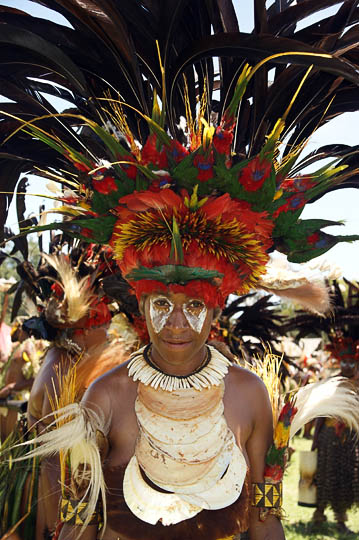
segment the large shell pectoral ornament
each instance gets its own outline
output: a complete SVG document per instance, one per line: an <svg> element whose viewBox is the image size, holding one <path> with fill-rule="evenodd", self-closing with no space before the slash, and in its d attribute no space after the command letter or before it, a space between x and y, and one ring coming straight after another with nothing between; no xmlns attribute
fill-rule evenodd
<svg viewBox="0 0 359 540"><path fill-rule="evenodd" d="M200 391L192 389L185 389L168 392L154 389L139 383L136 411L140 432L136 445L135 453L126 470L124 481L124 495L126 503L130 509L139 519L152 524L160 522L164 525L172 525L195 516L203 509L212 510L226 507L235 502L240 495L247 471L245 458L236 443L234 435L228 427L223 414L223 400L224 384L222 380L221 385ZM152 483L169 493L157 491L148 484L141 473L141 469Z"/></svg>

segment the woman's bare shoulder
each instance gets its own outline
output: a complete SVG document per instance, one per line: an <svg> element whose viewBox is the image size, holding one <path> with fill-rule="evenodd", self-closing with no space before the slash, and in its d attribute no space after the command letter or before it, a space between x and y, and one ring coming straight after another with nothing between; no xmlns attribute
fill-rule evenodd
<svg viewBox="0 0 359 540"><path fill-rule="evenodd" d="M266 388L261 378L259 377L253 372L248 369L242 367L238 365L233 365L229 368L228 377L229 381L234 384L242 386L248 386L248 385L252 388L256 387L261 388L259 387Z"/></svg>
<svg viewBox="0 0 359 540"><path fill-rule="evenodd" d="M137 384L128 376L127 361L119 366L117 366L99 377L90 385L83 397L83 402L88 403L94 403L105 409L112 407L114 403L125 402L132 396L136 394L137 390Z"/></svg>
<svg viewBox="0 0 359 540"><path fill-rule="evenodd" d="M114 386L117 388L118 386L125 387L132 381L128 375L128 368L127 370L128 361L127 361L111 369L100 376L91 384L90 388L101 389Z"/></svg>

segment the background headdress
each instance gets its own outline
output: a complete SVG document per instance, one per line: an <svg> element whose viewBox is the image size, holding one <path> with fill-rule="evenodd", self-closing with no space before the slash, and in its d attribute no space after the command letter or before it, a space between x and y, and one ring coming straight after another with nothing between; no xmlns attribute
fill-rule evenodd
<svg viewBox="0 0 359 540"><path fill-rule="evenodd" d="M279 311L279 302L273 296L266 294L251 293L238 297L231 295L217 320L213 323L211 332L209 336L209 340L221 341L227 344L233 354L237 356L240 363L252 364L265 357L270 353L277 358L281 358L281 362L278 361L280 374L283 381L289 374L287 367L291 365L297 369L301 369L292 358L281 350L279 344L284 334L282 322L284 318Z"/></svg>
<svg viewBox="0 0 359 540"><path fill-rule="evenodd" d="M343 280L333 280L330 284L330 292L332 307L330 314L320 317L310 314L297 311L293 317L283 323L284 331L294 333L297 340L304 337L316 335L322 337L326 344L325 349L330 353L332 360L336 363L343 359L349 359L359 362L359 286L358 282L346 280L344 277Z"/></svg>
<svg viewBox="0 0 359 540"><path fill-rule="evenodd" d="M19 280L13 284L11 292L15 293L12 309L11 318L14 318L23 302L28 302L27 309L36 314L29 318L23 317L22 327L30 334L38 338L53 340L60 330L92 328L110 322L112 316L109 306L111 300L106 294L103 288L103 283L107 276L112 276L115 265L113 261L111 249L96 245L78 242L63 234L52 235L49 247L49 253L37 252L38 263L29 261L27 243L19 245L15 242L12 252L7 256L15 262ZM12 236L8 230L7 235Z"/></svg>
<svg viewBox="0 0 359 540"><path fill-rule="evenodd" d="M331 236L321 229L339 223L320 219L300 220L303 207L333 189L356 185L356 149L341 146L321 148L301 160L301 153L309 136L330 117L357 108L356 92L359 78L356 61L357 28L351 26L356 16L349 0L319 28L331 38L316 40L314 28L296 32L295 21L317 10L312 1L299 11L292 1L280 8L277 2L267 9L264 2L255 3L255 32L249 35L239 31L232 2L209 1L93 3L89 6L68 0L42 3L64 16L73 28L39 19L10 8L2 8L2 56L6 61L0 92L16 102L2 106L3 176L11 193L20 172L36 172L65 186L58 211L66 216L66 221L42 227L60 229L89 242L111 245L122 274L139 294L168 287L202 297L214 305L222 305L229 292L245 293L258 286L268 261L268 252L276 248L294 262L304 262L325 252L338 242L357 240L359 236ZM67 99L71 107L59 115L46 99L46 93ZM301 171L325 156L333 160L308 175Z"/></svg>

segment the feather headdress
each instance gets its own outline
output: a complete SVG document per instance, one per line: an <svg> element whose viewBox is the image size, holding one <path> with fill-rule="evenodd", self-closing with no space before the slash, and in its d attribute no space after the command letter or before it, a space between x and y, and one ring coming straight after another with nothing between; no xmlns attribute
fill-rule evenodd
<svg viewBox="0 0 359 540"><path fill-rule="evenodd" d="M10 92L11 83L7 83L5 95L16 96L16 106L3 107L3 149L10 158L20 155L20 170L37 170L42 175L62 183L67 188L56 211L67 217L65 221L36 228L60 229L89 242L111 245L122 273L138 294L168 288L205 298L210 305L222 305L229 292L242 294L259 287L271 250L278 249L294 262L305 262L327 251L338 242L358 240L357 235L335 237L321 230L336 222L299 219L304 206L335 188L355 184L356 159L343 150L323 149L305 159L299 159L309 135L331 115L346 111L343 97L337 98L338 90L351 92L359 81L358 70L349 62L351 47L344 47L339 39L316 42L304 32L292 40L295 24L288 29L286 16L295 12L290 1L281 14L256 4L256 34L239 33L232 2L161 2L81 3L60 0L42 3L64 16L72 28L38 20L32 25L28 15L5 8L1 14L3 47L16 44L15 57L30 68L20 71L11 63L18 80L32 96L41 94L41 100L27 99L25 91ZM60 94L74 107L59 115L38 90ZM332 21L337 35L352 23L349 1ZM331 162L306 175L303 168L323 157L332 157ZM276 69L273 83L268 79L268 66ZM214 58L219 56L220 70L216 71Z"/></svg>
<svg viewBox="0 0 359 540"><path fill-rule="evenodd" d="M58 245L51 255L42 253L37 269L27 260L18 266L18 271L25 284L25 291L35 304L40 315L31 317L24 322L24 328L32 335L53 340L59 330L74 329L83 329L102 325L109 322L112 316L108 306L110 300L104 292L102 286L104 279L113 272L113 265L111 261L111 250L76 242L78 244L67 246L68 253L64 253L60 248L65 248L64 244Z"/></svg>

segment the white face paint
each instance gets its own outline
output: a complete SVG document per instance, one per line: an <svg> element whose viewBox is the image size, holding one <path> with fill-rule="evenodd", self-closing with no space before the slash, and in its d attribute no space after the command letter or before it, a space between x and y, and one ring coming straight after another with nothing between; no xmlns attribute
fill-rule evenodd
<svg viewBox="0 0 359 540"><path fill-rule="evenodd" d="M150 317L154 331L158 334L165 326L174 308L175 304L168 298L166 296L158 295L150 298ZM183 304L182 309L184 315L189 325L196 333L200 333L207 315L207 308L205 304L202 300L190 299L189 301Z"/></svg>
<svg viewBox="0 0 359 540"><path fill-rule="evenodd" d="M174 305L167 297L158 295L150 298L150 316L151 320L155 333L159 333L164 327L172 312L174 308Z"/></svg>
<svg viewBox="0 0 359 540"><path fill-rule="evenodd" d="M183 305L183 312L190 326L196 333L200 333L201 331L207 315L207 308L205 304L202 300L191 299Z"/></svg>

